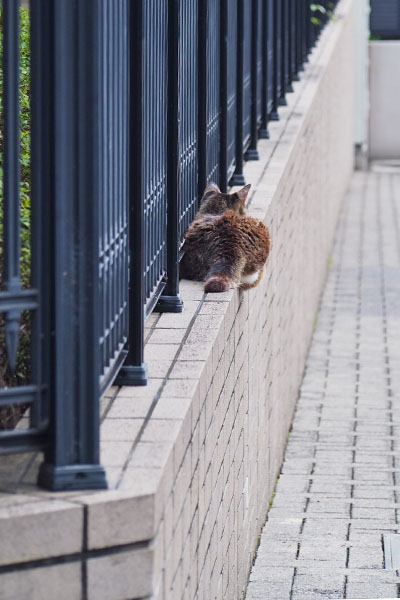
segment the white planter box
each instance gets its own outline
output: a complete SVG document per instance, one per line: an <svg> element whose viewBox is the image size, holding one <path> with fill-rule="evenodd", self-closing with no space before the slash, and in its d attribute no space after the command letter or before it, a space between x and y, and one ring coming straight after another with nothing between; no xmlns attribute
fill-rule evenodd
<svg viewBox="0 0 400 600"><path fill-rule="evenodd" d="M374 159L385 158L400 158L400 67L400 40L390 40L386 41L374 41L369 43L370 53L370 117L369 138L370 157Z"/></svg>

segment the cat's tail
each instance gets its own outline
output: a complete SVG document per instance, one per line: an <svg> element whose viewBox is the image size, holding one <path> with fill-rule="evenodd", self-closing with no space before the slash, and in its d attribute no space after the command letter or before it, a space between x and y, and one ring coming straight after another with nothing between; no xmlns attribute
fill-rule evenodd
<svg viewBox="0 0 400 600"><path fill-rule="evenodd" d="M225 292L232 287L235 287L233 280L229 277L225 275L221 274L215 274L210 277L206 280L204 287L205 292L208 293L212 292L215 293Z"/></svg>

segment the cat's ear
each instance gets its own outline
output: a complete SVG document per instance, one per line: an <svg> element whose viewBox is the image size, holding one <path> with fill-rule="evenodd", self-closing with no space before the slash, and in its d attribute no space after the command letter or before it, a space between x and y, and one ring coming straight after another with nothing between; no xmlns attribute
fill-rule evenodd
<svg viewBox="0 0 400 600"><path fill-rule="evenodd" d="M209 183L206 187L200 202L201 206L207 198L212 196L216 194L220 194L221 193L219 188L217 184L213 183Z"/></svg>
<svg viewBox="0 0 400 600"><path fill-rule="evenodd" d="M249 189L250 191L251 184L248 184L239 191L238 190L237 195L239 199L241 204L244 206L248 195Z"/></svg>
<svg viewBox="0 0 400 600"><path fill-rule="evenodd" d="M208 184L205 189L204 192L203 196L207 195L205 194L216 193L221 193L221 192L217 184L212 182Z"/></svg>

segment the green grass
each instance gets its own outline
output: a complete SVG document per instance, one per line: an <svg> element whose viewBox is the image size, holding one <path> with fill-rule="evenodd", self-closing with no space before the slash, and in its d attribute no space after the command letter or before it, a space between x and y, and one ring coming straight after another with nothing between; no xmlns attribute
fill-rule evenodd
<svg viewBox="0 0 400 600"><path fill-rule="evenodd" d="M30 284L30 262L31 254L30 231L30 50L29 27L29 11L25 8L20 8L20 92L19 96L20 108L20 230L21 247L20 263L22 286L27 289ZM30 326L30 314L26 312L22 316L20 328L20 337L17 362L15 373L11 373L6 362L4 332L4 317L0 321L0 388L24 384L29 380ZM4 247L3 209L4 205L3 182L3 134L4 130L2 97L3 93L3 73L0 69L0 290L3 285ZM0 428L7 426L12 426L15 420L9 409L0 411ZM0 53L2 64L3 46L3 41L0 33ZM0 6L0 27L2 23L3 12Z"/></svg>

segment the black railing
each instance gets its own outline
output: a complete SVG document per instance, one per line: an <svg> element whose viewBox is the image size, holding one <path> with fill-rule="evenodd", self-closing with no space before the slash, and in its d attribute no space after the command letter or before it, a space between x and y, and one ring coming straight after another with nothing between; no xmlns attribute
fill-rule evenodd
<svg viewBox="0 0 400 600"><path fill-rule="evenodd" d="M207 182L214 181L225 191L229 184L244 184L243 161L258 159L257 139L268 136L268 122L279 117L278 111L327 18L314 25L307 0L89 0L83 2L30 0L31 191L30 204L31 257L29 285L22 286L20 269L19 46L19 0L4 0L2 12L3 93L2 136L4 185L0 204L4 236L0 258L2 288L0 292L1 329L5 341L1 349L11 378L0 391L0 408L20 406L29 412L29 428L0 432L0 454L41 449L45 454L39 477L40 484L53 489L105 488L105 474L99 462L99 397L117 374L117 384L146 384L147 374L143 358L144 320L153 310L175 312L183 310L179 290L179 257L186 229L197 211L199 198ZM21 315L28 315L30 343L29 375L20 386L12 377L18 355Z"/></svg>
<svg viewBox="0 0 400 600"><path fill-rule="evenodd" d="M400 0L371 0L370 28L373 39L383 40L400 39Z"/></svg>

